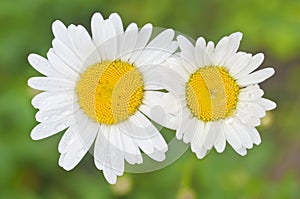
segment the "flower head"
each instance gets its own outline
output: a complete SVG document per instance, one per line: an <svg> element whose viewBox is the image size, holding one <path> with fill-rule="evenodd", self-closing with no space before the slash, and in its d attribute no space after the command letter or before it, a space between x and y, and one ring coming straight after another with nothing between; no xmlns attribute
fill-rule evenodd
<svg viewBox="0 0 300 199"><path fill-rule="evenodd" d="M176 135L178 139L183 139L184 142L191 143L191 150L196 153L198 158L202 158L208 153L206 152L214 147L218 152L222 152L225 148L227 141L237 153L244 155L248 152L245 150L253 147L253 143L258 145L261 141L260 136L255 127L260 125L260 118L264 117L266 111L274 109L276 105L275 103L262 97L265 92L257 85L262 82L274 74L274 68L267 68L252 72L260 66L265 56L261 53L253 56L244 52L237 52L242 37L241 33L237 32L221 39L215 47L213 42L210 41L206 43L205 39L201 37L197 39L195 46L186 38L180 35L177 39L181 51L166 62L170 70L165 74L164 81L167 88L181 99L181 125L177 130Z"/></svg>
<svg viewBox="0 0 300 199"><path fill-rule="evenodd" d="M139 164L143 162L140 149L154 160L160 161L164 160L168 146L156 127L152 124L149 118L160 124L173 128L176 124L172 123L172 115L165 111L165 118L152 111L152 107L161 107L160 101L168 97L168 93L156 91L160 88L157 83L150 78L158 73L155 68L177 49L177 42L173 41L174 31L169 29L163 31L149 42L152 32L152 24L147 24L139 30L136 24L132 23L124 30L122 21L119 15L115 13L111 14L108 19L104 19L100 13L95 13L92 18L91 23L92 38L83 26L71 25L67 27L60 21L54 21L52 28L55 37L52 42L52 46L47 53L47 59L35 54L30 54L28 58L30 64L38 71L45 76L41 77L33 77L28 80L28 85L35 89L43 91L32 99L33 106L39 110L36 115L36 120L40 123L31 131L31 137L36 140L45 138L67 129L62 137L58 147L60 154L59 165L67 170L73 169L92 146L95 164L98 169L102 170L106 179L109 183L116 183L116 177L122 175L124 171L124 160L131 164Z"/></svg>

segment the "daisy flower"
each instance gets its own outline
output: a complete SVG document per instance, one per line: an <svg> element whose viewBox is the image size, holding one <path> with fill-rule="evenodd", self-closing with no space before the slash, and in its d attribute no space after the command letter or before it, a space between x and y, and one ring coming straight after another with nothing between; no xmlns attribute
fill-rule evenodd
<svg viewBox="0 0 300 199"><path fill-rule="evenodd" d="M246 149L252 148L253 144L260 145L261 139L256 127L260 125L260 118L265 116L266 111L274 109L276 105L275 103L262 97L265 92L257 85L262 82L274 74L274 68L267 68L252 72L260 66L265 56L261 53L253 55L243 52L237 52L242 37L241 33L238 32L222 38L214 48L214 43L210 41L206 43L205 39L201 37L197 39L195 46L186 38L180 35L177 38L180 52L167 60L168 73L163 74L163 78L166 87L180 99L181 107L181 125L176 132L176 137L183 140L186 143L191 143L191 150L201 159L214 147L220 153L224 151L227 141L238 154L243 155L247 153Z"/></svg>
<svg viewBox="0 0 300 199"><path fill-rule="evenodd" d="M29 63L39 72L46 76L40 77L33 77L28 80L28 84L31 88L43 91L35 96L32 100L32 105L39 110L36 115L36 120L41 123L34 127L31 133L32 139L37 140L51 136L66 129L60 141L58 149L61 154L59 160L59 165L66 170L72 170L91 148L95 164L98 169L103 171L104 176L109 183L116 183L117 176L123 175L125 159L129 164L139 164L143 162L140 150L156 161L164 160L168 145L156 127L152 124L151 120L170 128L175 128L176 124L172 122L173 114L166 112L161 116L161 101L169 100L169 94L158 91L160 83L152 81L152 77L159 73L155 68L178 48L177 42L173 41L174 31L169 29L163 31L150 41L153 29L151 24L147 24L139 30L135 23L131 23L124 32L122 21L119 15L114 13L104 20L100 13L96 13L92 16L91 23L92 38L83 26L71 25L67 27L60 21L55 21L52 26L54 38L46 59L36 54L30 54L28 58ZM160 106L160 112L155 111Z"/></svg>

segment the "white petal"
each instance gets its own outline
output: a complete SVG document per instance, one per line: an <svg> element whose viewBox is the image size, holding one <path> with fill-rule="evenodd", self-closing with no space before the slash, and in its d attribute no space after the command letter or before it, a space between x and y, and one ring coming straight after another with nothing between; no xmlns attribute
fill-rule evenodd
<svg viewBox="0 0 300 199"><path fill-rule="evenodd" d="M134 130L143 131L139 133L137 132L131 132L132 135L136 134L136 138L149 138L157 134L158 133L156 129L153 129L154 126L153 125L146 116L145 116L140 112L138 111L128 119L128 124L126 121L123 123L118 124L120 125L120 126L124 124L126 125L133 125L129 127L132 127ZM145 130L147 131L149 131L150 134L146 133ZM147 130L145 129L149 128L149 130ZM126 126L128 127L130 126Z"/></svg>
<svg viewBox="0 0 300 199"><path fill-rule="evenodd" d="M55 54L69 66L73 68L76 72L79 72L82 65L82 62L75 54L70 48L70 47L66 45L66 44L59 40L60 39L55 38L52 42L53 47Z"/></svg>
<svg viewBox="0 0 300 199"><path fill-rule="evenodd" d="M75 120L74 124L67 130L63 136L59 145L59 152L62 153L68 153L71 155L76 156L76 154L73 154L72 149L73 145L78 145L77 148L84 151L86 153L89 149L94 141L99 128L98 124L93 122L90 120L88 118L82 111L76 111Z"/></svg>
<svg viewBox="0 0 300 199"><path fill-rule="evenodd" d="M135 139L135 143L139 145L139 146L148 156L154 160L159 161L163 161L161 160L162 156L161 154L163 154L168 150L168 146L161 134L157 134L157 135L153 137L152 136L150 140L149 138L150 143L154 148L154 150L147 150L147 148L142 144L146 142L144 142L140 144L137 143L141 141L140 139Z"/></svg>
<svg viewBox="0 0 300 199"><path fill-rule="evenodd" d="M198 65L199 66L203 66L205 65L204 60L206 46L206 42L204 38L203 37L199 37L196 42L195 49L195 58Z"/></svg>
<svg viewBox="0 0 300 199"><path fill-rule="evenodd" d="M135 115L131 116L128 120L124 122L119 124L120 128L124 133L128 133L128 137L129 136L134 140L135 144L139 146L146 154L149 154L154 152L154 147L151 139L158 132L148 120L145 116L142 116L138 111ZM148 122L151 124L146 124ZM153 128L150 127L152 126Z"/></svg>
<svg viewBox="0 0 300 199"><path fill-rule="evenodd" d="M50 110L45 111L41 110L36 113L35 117L38 122L51 122L57 120L62 120L68 117L69 117L76 111L80 108L78 105L79 104L71 104L64 107L58 109Z"/></svg>
<svg viewBox="0 0 300 199"><path fill-rule="evenodd" d="M193 129L194 133L190 132L184 133L187 134L191 134L194 136L190 138L191 139L191 150L194 152L200 151L204 146L203 145L203 140L200 138L202 138L204 133L208 133L203 131L205 131L205 125L202 121L198 121L198 120L193 118L195 121L196 125L193 127L196 129ZM189 139L189 138L185 138L188 139Z"/></svg>
<svg viewBox="0 0 300 199"><path fill-rule="evenodd" d="M202 124L203 128L202 132L199 132L199 137L200 143L199 141L199 146L206 147L206 149L210 149L212 147L209 147L210 143L210 141L214 139L215 135L214 130L212 132L212 128L213 124L212 122L207 122L203 124ZM200 124L203 123L204 122L199 122ZM199 124L198 125L199 127ZM209 143L206 143L207 142Z"/></svg>
<svg viewBox="0 0 300 199"><path fill-rule="evenodd" d="M56 38L57 38L61 41L65 43L66 45L71 46L71 44L70 40L68 36L67 28L66 27L61 21L57 20L53 22L52 27L52 31L55 37Z"/></svg>
<svg viewBox="0 0 300 199"><path fill-rule="evenodd" d="M225 134L226 128L225 130L224 125L222 125L220 129L220 132L215 141L214 146L216 150L218 153L222 153L225 149L226 145L226 141Z"/></svg>
<svg viewBox="0 0 300 199"><path fill-rule="evenodd" d="M196 69L197 67L197 63L195 57L194 58L195 53L195 49L192 43L185 37L181 35L180 34L177 38L178 44L181 51L180 54L181 57L192 66L193 66L193 69Z"/></svg>
<svg viewBox="0 0 300 199"><path fill-rule="evenodd" d="M159 133L157 133L152 139L152 141L156 150L156 151L161 152L167 152L168 148L168 146L162 135Z"/></svg>
<svg viewBox="0 0 300 199"><path fill-rule="evenodd" d="M116 35L119 35L123 33L124 32L123 25L122 21L120 17L117 13L114 13L110 14L109 18L112 22L114 26L116 33Z"/></svg>
<svg viewBox="0 0 300 199"><path fill-rule="evenodd" d="M150 154L154 152L156 151L154 150L165 152L167 149L167 145L164 139L159 132L149 120L144 116L140 113L138 111L135 115L130 118L128 122L124 123L127 124L127 132L131 131L130 132L135 142L146 154ZM122 130L123 129L125 128L120 125Z"/></svg>
<svg viewBox="0 0 300 199"><path fill-rule="evenodd" d="M253 126L259 126L260 124L260 119L257 117L259 116L251 115L243 109L242 109L238 107L237 110L238 110L236 116L240 119L243 124Z"/></svg>
<svg viewBox="0 0 300 199"><path fill-rule="evenodd" d="M109 20L105 20L98 25L101 32L97 34L96 40L93 38L95 44L98 50L102 60L115 60L115 59L117 55L117 39L115 30L112 21L108 19Z"/></svg>
<svg viewBox="0 0 300 199"><path fill-rule="evenodd" d="M256 101L255 102L259 104L264 110L268 111L276 108L276 103L268 99L262 98Z"/></svg>
<svg viewBox="0 0 300 199"><path fill-rule="evenodd" d="M231 146L235 149L238 149L242 147L242 144L238 136L231 125L224 123L223 129L224 127L225 135L226 139Z"/></svg>
<svg viewBox="0 0 300 199"><path fill-rule="evenodd" d="M237 79L238 79L242 78L246 76L252 72L259 67L262 63L264 59L264 55L261 53L254 55L251 60L249 64L241 71L234 77Z"/></svg>
<svg viewBox="0 0 300 199"><path fill-rule="evenodd" d="M171 56L173 57L169 57L163 64L163 67L165 67L169 68L177 73L182 76L185 81L186 82L187 82L190 76L190 74L189 70L185 65L186 63L181 60L183 59L176 57L178 56Z"/></svg>
<svg viewBox="0 0 300 199"><path fill-rule="evenodd" d="M65 92L43 92L36 95L32 100L32 105L36 108L40 109L44 111L48 110L57 109L74 103L75 101L75 97L73 93L73 91L67 91Z"/></svg>
<svg viewBox="0 0 300 199"><path fill-rule="evenodd" d="M111 167L115 172L118 175L122 175L124 171L124 161L123 146L119 129L115 126L114 125L110 126L110 135L111 133L109 140L110 143L109 148L109 154L111 161Z"/></svg>
<svg viewBox="0 0 300 199"><path fill-rule="evenodd" d="M157 123L168 128L172 129L176 129L178 125L178 124L173 121L176 121L176 116L175 114L179 111L178 107L179 109L178 103L175 97L170 93L166 93L155 91L146 91L144 97L143 103L139 108L142 112Z"/></svg>
<svg viewBox="0 0 300 199"><path fill-rule="evenodd" d="M154 160L161 162L164 160L165 160L166 157L164 152L156 151L150 154L147 155Z"/></svg>
<svg viewBox="0 0 300 199"><path fill-rule="evenodd" d="M71 80L57 78L51 77L31 77L28 81L28 85L32 88L37 89L35 90L52 91L60 91L73 90L75 86L75 82L69 81Z"/></svg>
<svg viewBox="0 0 300 199"><path fill-rule="evenodd" d="M109 138L110 134L106 131L110 131L105 127L107 126L103 125L99 128L98 129L98 133L95 141L94 148L94 160L96 167L100 170L101 170L105 167L109 167L110 164L107 164L107 159L109 156Z"/></svg>
<svg viewBox="0 0 300 199"><path fill-rule="evenodd" d="M147 46L145 51L153 52L151 60L148 60L148 62L144 62L138 67L142 70L143 67L147 67L150 66L146 64L152 64L157 65L162 63L175 52L178 47L178 46L177 42L173 41L169 44L169 45L160 49L158 47L157 49L153 48L147 48ZM144 56L143 54L140 56ZM156 56L153 55L156 54Z"/></svg>
<svg viewBox="0 0 300 199"><path fill-rule="evenodd" d="M111 144L110 142L111 130L110 126L101 125L95 142L94 153L94 158L95 164L98 169L103 171L104 176L108 182L112 184L116 183L116 179L118 171L114 170L112 165L111 152L110 150Z"/></svg>
<svg viewBox="0 0 300 199"><path fill-rule="evenodd" d="M201 142L201 146L205 147L207 149L211 149L215 141L216 137L216 133L217 128L213 127L219 124L215 123L209 122L206 122L204 126L204 129L202 133L201 134L200 138Z"/></svg>
<svg viewBox="0 0 300 199"><path fill-rule="evenodd" d="M221 38L219 42L216 44L214 58L213 63L214 61L214 65L223 65L223 60L222 60L228 51L229 51L228 48L229 43L228 42L229 38L230 37L226 36L222 38Z"/></svg>
<svg viewBox="0 0 300 199"><path fill-rule="evenodd" d="M125 159L128 163L133 164L138 164L142 163L142 156L138 147L134 142L132 138L129 135L129 133L123 133L121 130L121 139L123 144L124 156Z"/></svg>
<svg viewBox="0 0 300 199"><path fill-rule="evenodd" d="M34 140L44 139L45 138L53 135L65 129L75 122L73 117L69 117L62 120L58 120L50 122L41 123L34 127L32 131L31 132L31 138Z"/></svg>
<svg viewBox="0 0 300 199"><path fill-rule="evenodd" d="M192 138L191 143L191 148L193 152L195 152L200 151L203 146L204 148L204 142L208 133L209 129L209 125L207 129L206 127L206 123L203 122L196 119L195 118L196 122L196 126L195 124L196 129L196 133L195 134Z"/></svg>
<svg viewBox="0 0 300 199"><path fill-rule="evenodd" d="M113 169L112 169L108 167L104 167L103 169L103 173L106 180L111 184L116 184L117 180L117 176Z"/></svg>
<svg viewBox="0 0 300 199"><path fill-rule="evenodd" d="M116 34L120 34L115 31L117 30L119 32L120 27L119 20L117 14L111 14L110 19L106 20L103 20L103 16L99 13L95 13L92 17L91 21L92 39L96 47L98 48L100 56L101 56L102 60L113 60L116 58L117 54L117 41Z"/></svg>
<svg viewBox="0 0 300 199"><path fill-rule="evenodd" d="M102 30L103 26L102 28L103 19L102 15L99 13L95 13L92 17L91 22L91 26L92 36L93 40L96 45L97 46L103 42L102 33L103 29Z"/></svg>
<svg viewBox="0 0 300 199"><path fill-rule="evenodd" d="M256 128L251 126L248 126L248 132L252 139L253 143L256 143L254 144L259 145L261 143L261 139L259 134Z"/></svg>
<svg viewBox="0 0 300 199"><path fill-rule="evenodd" d="M201 149L196 152L196 155L198 159L202 159L206 156L207 152L207 149L205 147L201 147Z"/></svg>
<svg viewBox="0 0 300 199"><path fill-rule="evenodd" d="M192 118L190 111L190 110L186 109L188 108L183 108L182 111L181 116L182 120L179 126L179 127L176 132L176 137L178 140L182 139L185 132L185 130L187 127L187 125L186 125Z"/></svg>
<svg viewBox="0 0 300 199"><path fill-rule="evenodd" d="M249 63L250 63L252 56L253 55L249 54L243 52L239 52L228 58L229 59L225 62L225 66L229 69L229 73L234 77L241 71L245 68L246 68Z"/></svg>
<svg viewBox="0 0 300 199"><path fill-rule="evenodd" d="M236 152L242 156L245 156L247 153L247 151L245 147L242 147L238 149L234 149Z"/></svg>
<svg viewBox="0 0 300 199"><path fill-rule="evenodd" d="M161 134L158 133L153 137L151 139L155 149L154 152L146 154L154 160L159 161L163 161L165 158L165 153L168 149L168 146Z"/></svg>
<svg viewBox="0 0 300 199"><path fill-rule="evenodd" d="M170 44L173 38L175 33L174 34L174 30L170 29L167 29L165 30L155 37L147 46L147 47L152 48L157 48L155 47L160 48L162 46L166 46Z"/></svg>
<svg viewBox="0 0 300 199"><path fill-rule="evenodd" d="M148 91L155 91L162 90L166 89L159 84L150 83L152 84L147 84L147 86L144 85L144 89Z"/></svg>
<svg viewBox="0 0 300 199"><path fill-rule="evenodd" d="M65 77L71 80L75 81L77 79L78 75L78 73L74 71L71 67L66 64L54 53L50 51L47 54L48 59L54 69L59 73Z"/></svg>
<svg viewBox="0 0 300 199"><path fill-rule="evenodd" d="M169 92L169 93L162 92L158 91L145 91L143 103L149 105L156 106L154 105L159 105L163 107L166 111L168 113L176 114L177 113L181 110L182 107L179 106L180 100L180 99L173 94Z"/></svg>
<svg viewBox="0 0 300 199"><path fill-rule="evenodd" d="M241 89L239 94L238 99L242 101L253 101L258 99L262 97L264 93L265 92L261 89L260 89L258 85L251 85L245 88Z"/></svg>
<svg viewBox="0 0 300 199"><path fill-rule="evenodd" d="M194 142L194 137L203 133L199 127L199 132L198 129L198 121L194 116L192 119L188 120L186 124L182 124L186 127L184 128L182 128L183 140L185 143L193 142ZM193 143L192 143L192 147L193 147Z"/></svg>
<svg viewBox="0 0 300 199"><path fill-rule="evenodd" d="M241 141L243 146L249 149L253 147L253 143L252 139L249 134L247 128L248 127L246 127L238 122L238 121L235 120L235 122L233 122L233 126Z"/></svg>
<svg viewBox="0 0 300 199"><path fill-rule="evenodd" d="M73 135L72 141L64 150L59 160L59 165L64 168L64 169L69 171L70 170L74 168L81 160L84 156L88 150L90 146L87 149L86 146L81 141L81 140L78 136L78 132L77 134L78 129L74 128L72 128L72 137Z"/></svg>
<svg viewBox="0 0 300 199"><path fill-rule="evenodd" d="M256 84L260 83L264 81L273 75L275 72L273 68L267 68L260 70L253 73L244 78L240 79L237 80L237 83L242 86L248 86L246 85Z"/></svg>
<svg viewBox="0 0 300 199"><path fill-rule="evenodd" d="M206 149L210 150L214 145L214 144L216 141L220 132L220 130L221 126L219 122L218 121L216 122L210 122L206 123L206 127L205 128L210 125L209 131L204 142L204 145Z"/></svg>
<svg viewBox="0 0 300 199"><path fill-rule="evenodd" d="M66 149L67 147L73 143L73 132L72 127L69 127L65 132L62 137L59 143L58 147L58 151L61 153L63 153Z"/></svg>
<svg viewBox="0 0 300 199"><path fill-rule="evenodd" d="M47 59L44 58L39 55L35 54L30 54L28 57L28 61L34 69L41 73L42 74L46 76L54 77L59 76L56 71L52 68Z"/></svg>
<svg viewBox="0 0 300 199"><path fill-rule="evenodd" d="M206 48L204 56L204 66L208 66L213 65L213 61L214 51L215 50L214 47L214 43L210 41L209 41Z"/></svg>
<svg viewBox="0 0 300 199"><path fill-rule="evenodd" d="M82 145L83 149L86 151L88 151L95 140L99 129L99 124L92 121L81 111L77 111L76 118L76 123L75 123L77 132L75 131L79 140Z"/></svg>
<svg viewBox="0 0 300 199"><path fill-rule="evenodd" d="M100 57L96 50L96 48L93 43L89 34L86 29L82 26L72 26L72 25L68 28L69 38L70 38L73 49L78 57L83 61L84 68L81 68L81 71L84 71L86 67L94 64L100 62Z"/></svg>
<svg viewBox="0 0 300 199"><path fill-rule="evenodd" d="M186 80L187 82L188 78L189 80L190 74L194 73L197 69L196 67L202 67L200 66L196 66L192 65L189 61L182 57L181 52L177 53L170 57L176 57L174 58L179 60L177 65L180 65L183 69L187 71L188 77L186 78L183 74L183 76ZM177 69L177 67L172 67L174 68L168 67L170 68L176 72L180 75L182 75ZM166 63L164 62L163 64L165 65Z"/></svg>
<svg viewBox="0 0 300 199"><path fill-rule="evenodd" d="M120 51L119 55L122 61L129 61L129 59L131 56L133 52L133 50L136 44L138 36L138 28L136 24L135 23L131 23L127 28L125 32L123 37L121 37L120 50Z"/></svg>
<svg viewBox="0 0 300 199"><path fill-rule="evenodd" d="M171 43L175 33L174 32L172 29L168 29L166 30L165 30L158 35L145 47L140 55L135 59L134 63L139 67L145 65L146 65L157 62L156 64L160 64L155 59L159 54L164 53L171 54L174 52L169 52L167 48L170 44Z"/></svg>
<svg viewBox="0 0 300 199"><path fill-rule="evenodd" d="M124 30L122 21L120 17L117 13L113 13L109 15L108 21L109 19L112 23L114 27L115 35L114 41L116 46L115 53L115 59L120 59L120 54L121 56L120 50L121 52L122 41L124 37Z"/></svg>
<svg viewBox="0 0 300 199"><path fill-rule="evenodd" d="M82 151L82 145L81 147L80 143L76 143L78 144L74 144L70 146L69 147L69 151L66 153L61 154L60 158L59 159L59 166L63 167L65 170L69 171L73 169L82 159L86 153L83 149Z"/></svg>
<svg viewBox="0 0 300 199"><path fill-rule="evenodd" d="M145 88L145 90L152 90L148 88L150 87L151 88L155 86L158 87L163 87L163 77L162 73L166 73L167 72L162 72L166 69L159 67L161 66L151 65L147 66L149 67L145 67L141 68L144 70L140 70L141 74L142 74Z"/></svg>
<svg viewBox="0 0 300 199"><path fill-rule="evenodd" d="M265 110L262 107L255 103L251 102L242 102L238 104L238 110L243 110L243 112L249 114L247 115L252 116L260 118L264 117L266 113L265 114Z"/></svg>
<svg viewBox="0 0 300 199"><path fill-rule="evenodd" d="M161 72L160 79L161 79L163 84L162 85L169 91L177 95L184 94L185 94L186 91L185 90L186 83L184 79L181 75L179 75L175 72L171 70L166 70Z"/></svg>
<svg viewBox="0 0 300 199"><path fill-rule="evenodd" d="M214 58L214 60L213 60L215 65L224 65L224 64L229 57L233 55L234 52L235 54L238 48L242 37L242 33L238 32L236 33L234 33L227 37L223 37L218 43L216 46Z"/></svg>
<svg viewBox="0 0 300 199"><path fill-rule="evenodd" d="M237 33L232 33L229 37L229 46L231 47L229 47L232 53L234 53L238 50L240 43L241 40L243 35L241 32L235 32Z"/></svg>
<svg viewBox="0 0 300 199"><path fill-rule="evenodd" d="M130 63L134 63L137 58L141 53L145 46L148 42L150 38L152 31L152 26L151 24L147 24L139 31L138 36L135 47L134 47L133 51L129 60Z"/></svg>
<svg viewBox="0 0 300 199"><path fill-rule="evenodd" d="M150 91L153 90L158 90L165 89L164 86L163 81L162 77L163 78L162 74L155 70L154 67L148 67L148 69L143 71L139 71L142 73L144 84L144 90ZM162 89L159 89L160 88Z"/></svg>

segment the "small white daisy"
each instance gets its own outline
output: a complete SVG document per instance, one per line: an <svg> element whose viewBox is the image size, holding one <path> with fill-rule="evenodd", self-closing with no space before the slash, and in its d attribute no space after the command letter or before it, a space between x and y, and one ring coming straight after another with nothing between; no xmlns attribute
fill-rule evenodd
<svg viewBox="0 0 300 199"><path fill-rule="evenodd" d="M111 14L108 19L104 19L100 13L95 13L91 20L92 38L84 27L72 25L65 27L61 21L54 21L52 28L55 37L52 42L53 47L48 51L46 59L36 54L30 54L28 58L30 65L47 77L33 77L28 80L28 85L35 89L43 91L32 99L33 106L39 110L36 115L36 120L40 123L31 132L32 139L36 140L45 138L67 129L62 137L58 148L61 155L59 159L59 165L67 170L73 169L93 145L93 153L96 167L103 172L106 179L109 183L116 183L116 178L124 173L124 160L131 164L139 164L143 162L140 149L154 160L160 161L164 160L168 146L162 136L148 118L170 128L175 128L176 124L172 120L173 116L167 112L161 115L163 108L160 104L162 100L169 100L169 94L157 91L159 82L155 82L150 79L159 72L154 68L174 52L178 47L177 42L173 41L174 31L170 29L164 30L151 41L149 41L153 29L151 24L147 24L139 30L135 23L131 23L124 32L122 21L119 15L115 13ZM157 107L161 107L160 111L155 111Z"/></svg>
<svg viewBox="0 0 300 199"><path fill-rule="evenodd" d="M177 37L178 44L180 48L180 52L168 59L167 64L168 68L172 69L163 75L165 86L179 98L181 102L181 126L177 129L176 138L181 139L186 143L191 143L191 150L196 153L198 158L202 158L208 153L206 152L214 147L220 153L224 151L227 141L238 154L243 155L247 153L246 149L252 148L254 143L258 145L261 141L260 135L255 127L260 125L260 118L265 117L265 112L276 107L275 103L262 97L264 93L257 84L262 82L274 74L274 68L267 68L252 72L260 66L264 59L264 55L260 53L253 56L247 53L237 51L242 37L241 33L237 32L221 39L215 47L213 42L206 43L205 39L201 37L197 39L195 46L186 38L181 35Z"/></svg>

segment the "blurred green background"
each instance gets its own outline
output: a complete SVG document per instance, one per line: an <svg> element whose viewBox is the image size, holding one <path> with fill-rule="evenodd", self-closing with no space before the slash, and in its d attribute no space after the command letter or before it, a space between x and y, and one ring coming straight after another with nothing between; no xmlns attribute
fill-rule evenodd
<svg viewBox="0 0 300 199"><path fill-rule="evenodd" d="M35 199L44 198L48 199L83 198L179 198L183 199L202 198L276 199L287 198L300 198L300 121L300 89L300 0L243 1L189 0L147 0L143 1L133 0L126 1L92 0L81 1L77 0L0 0L0 144L0 199ZM210 40L217 41L223 36L239 30L244 34L240 50L253 53L264 52L266 58L262 67L273 66L277 73L269 80L261 85L265 90L265 96L277 102L278 108L267 115L259 129L262 139L262 144L251 149L246 157L241 157L228 146L223 154L218 154L214 151L201 161L189 150L173 164L161 170L149 173L139 174L127 173L118 179L118 184L113 186L106 182L101 172L96 170L91 155L87 155L75 169L67 173L57 165L59 155L57 146L62 133L40 141L32 141L29 136L31 130L36 124L34 117L36 111L29 103L35 92L26 85L27 78L39 74L28 65L27 59L28 53L35 52L44 56L51 45L52 38L51 23L56 19L60 19L66 24L82 24L90 30L90 18L95 11L100 11L106 17L112 12L118 12L126 25L134 21L141 26L148 22L157 27L170 27L195 39L199 36L203 36ZM173 137L173 131L162 130L163 135L168 138Z"/></svg>

